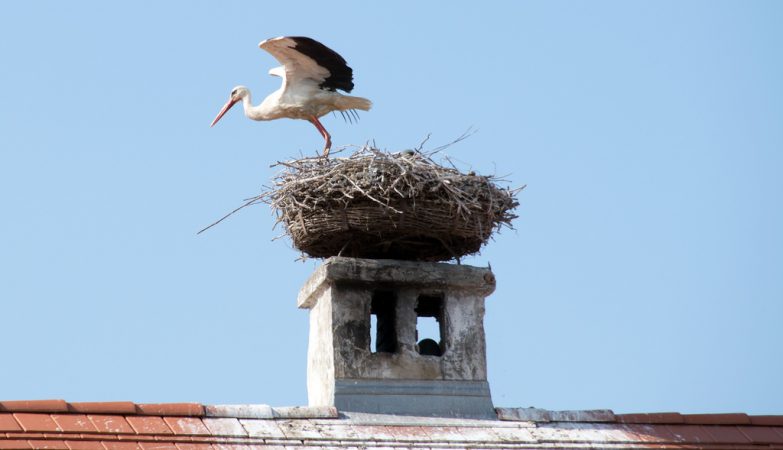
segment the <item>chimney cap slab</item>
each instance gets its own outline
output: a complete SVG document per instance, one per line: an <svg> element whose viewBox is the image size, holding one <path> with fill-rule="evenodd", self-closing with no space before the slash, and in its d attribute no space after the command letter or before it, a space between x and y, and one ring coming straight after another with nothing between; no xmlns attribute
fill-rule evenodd
<svg viewBox="0 0 783 450"><path fill-rule="evenodd" d="M482 268L464 265L428 262L340 257L331 257L318 267L302 288L297 299L298 308L312 308L323 289L335 283L374 285L402 285L443 289L458 289L476 292L486 297L495 290L495 278L490 268Z"/></svg>

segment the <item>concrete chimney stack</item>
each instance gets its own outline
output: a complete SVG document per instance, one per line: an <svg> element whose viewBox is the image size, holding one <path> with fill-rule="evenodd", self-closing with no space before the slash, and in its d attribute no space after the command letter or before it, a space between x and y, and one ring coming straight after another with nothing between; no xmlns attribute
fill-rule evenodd
<svg viewBox="0 0 783 450"><path fill-rule="evenodd" d="M333 257L327 260L313 274L303 287L298 298L298 307L310 309L310 328L308 358L308 397L310 406L334 406L344 411L427 416L476 418L495 418L487 377L485 339L483 324L484 299L495 290L495 278L490 269L439 263ZM429 330L435 336L421 336L416 324L427 320L434 325Z"/></svg>

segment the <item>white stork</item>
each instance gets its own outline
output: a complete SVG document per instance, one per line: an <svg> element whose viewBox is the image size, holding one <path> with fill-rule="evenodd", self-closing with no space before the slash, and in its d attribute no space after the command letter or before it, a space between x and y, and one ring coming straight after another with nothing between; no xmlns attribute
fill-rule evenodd
<svg viewBox="0 0 783 450"><path fill-rule="evenodd" d="M268 96L257 106L252 106L250 90L243 86L237 86L231 92L229 99L212 122L211 126L215 125L232 106L242 100L246 117L259 121L283 118L302 119L311 122L318 130L325 140L323 155L328 156L331 145L331 137L318 118L332 111L357 115L355 109L367 111L371 106L371 101L367 99L338 93L338 89L350 93L354 86L352 70L341 56L321 43L306 37L278 37L263 41L258 45L277 59L283 66L270 69L269 74L283 78L282 87Z"/></svg>

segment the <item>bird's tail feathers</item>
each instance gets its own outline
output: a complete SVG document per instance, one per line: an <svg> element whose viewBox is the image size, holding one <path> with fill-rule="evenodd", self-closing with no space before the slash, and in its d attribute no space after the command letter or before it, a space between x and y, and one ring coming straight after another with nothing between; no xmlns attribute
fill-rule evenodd
<svg viewBox="0 0 783 450"><path fill-rule="evenodd" d="M371 109L372 103L371 101L365 98L354 96L343 95L339 97L338 101L336 103L337 109L343 111L357 109L367 111Z"/></svg>

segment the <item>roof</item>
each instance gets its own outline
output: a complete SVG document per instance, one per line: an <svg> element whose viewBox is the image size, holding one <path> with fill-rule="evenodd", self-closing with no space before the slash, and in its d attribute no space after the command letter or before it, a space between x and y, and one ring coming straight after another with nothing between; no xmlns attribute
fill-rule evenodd
<svg viewBox="0 0 783 450"><path fill-rule="evenodd" d="M298 407L274 408L264 405L204 405L192 403L140 404L121 402L68 403L62 400L0 402L0 449L26 449L39 448L100 450L153 449L263 449L350 448L354 449L515 448L557 448L668 449L672 448L729 449L783 448L783 416L751 416L744 414L680 414L676 413L616 414L609 410L585 411L550 411L532 408L497 408L498 420L457 419L340 412L330 407Z"/></svg>

